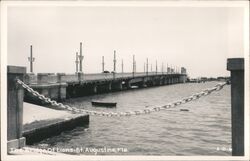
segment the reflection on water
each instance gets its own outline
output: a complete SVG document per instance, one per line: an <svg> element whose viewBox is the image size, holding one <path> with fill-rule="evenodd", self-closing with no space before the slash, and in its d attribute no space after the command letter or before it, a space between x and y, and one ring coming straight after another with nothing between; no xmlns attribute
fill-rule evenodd
<svg viewBox="0 0 250 161"><path fill-rule="evenodd" d="M141 115L129 117L118 117L110 118L98 116L91 116L89 127L79 127L71 131L63 132L61 135L50 138L35 145L43 144L47 144L51 147L68 148L82 148L83 150L76 155L92 155L97 154L93 151L98 150L97 155L189 155L231 155L230 149L231 147L230 100L230 86L226 86L221 91L215 92L210 95L175 108L146 115ZM72 105L76 107L109 112L125 111L141 109L158 105L164 105L170 102L183 98L207 88L214 86L218 82L209 82L207 83L179 84L167 86L156 87L104 94L67 100L66 104ZM91 100L96 100L108 102L117 102L117 108L108 108L92 107ZM189 109L189 111L180 111L180 108Z"/></svg>

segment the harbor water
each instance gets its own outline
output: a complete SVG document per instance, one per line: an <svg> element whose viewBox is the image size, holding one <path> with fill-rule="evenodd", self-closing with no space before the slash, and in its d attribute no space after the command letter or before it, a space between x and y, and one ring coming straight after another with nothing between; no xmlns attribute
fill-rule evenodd
<svg viewBox="0 0 250 161"><path fill-rule="evenodd" d="M170 156L183 155L187 156L200 155L216 155L227 156L231 155L231 110L230 87L228 84L220 91L216 91L209 95L174 108L145 115L139 115L128 117L112 117L90 116L90 122L88 127L79 127L71 131L64 132L59 135L47 139L33 145L35 147L42 147L62 149L66 151L70 148L75 150L67 153L78 155L161 155ZM65 104L81 108L92 110L110 112L131 111L163 105L173 102L201 91L204 89L212 87L219 82L207 82L205 83L191 83L162 86L124 91L77 98L67 100ZM96 101L113 102L117 102L117 108L110 108L96 107L91 105L92 100ZM190 111L182 111L179 109L187 109Z"/></svg>

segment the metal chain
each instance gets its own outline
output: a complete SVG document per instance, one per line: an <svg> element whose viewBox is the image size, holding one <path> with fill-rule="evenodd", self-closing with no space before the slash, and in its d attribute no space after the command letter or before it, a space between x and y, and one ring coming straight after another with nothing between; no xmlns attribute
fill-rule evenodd
<svg viewBox="0 0 250 161"><path fill-rule="evenodd" d="M157 112L163 110L164 110L178 106L200 98L204 96L206 96L212 93L212 92L221 90L227 83L226 82L222 83L218 83L218 84L211 88L206 89L201 92L197 93L194 94L189 97L184 98L180 100L173 102L163 106L159 106L146 109L138 110L134 111L120 112L104 112L96 111L81 109L67 105L65 105L56 101L52 100L49 98L41 94L34 90L22 81L19 79L17 79L17 83L21 85L25 89L33 95L43 101L52 105L60 108L66 110L77 113L85 113L91 115L95 115L111 117L116 116L116 117L127 116L138 115L145 114L149 114L153 112Z"/></svg>

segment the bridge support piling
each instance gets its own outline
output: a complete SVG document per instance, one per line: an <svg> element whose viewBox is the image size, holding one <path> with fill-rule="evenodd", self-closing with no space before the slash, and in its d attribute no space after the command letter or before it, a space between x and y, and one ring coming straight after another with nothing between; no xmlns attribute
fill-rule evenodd
<svg viewBox="0 0 250 161"><path fill-rule="evenodd" d="M93 93L96 94L98 92L97 87L97 85L93 85Z"/></svg>
<svg viewBox="0 0 250 161"><path fill-rule="evenodd" d="M231 59L227 59L227 68L231 73L231 114L232 134L232 155L235 156L244 156L244 59L242 58L235 58Z"/></svg>
<svg viewBox="0 0 250 161"><path fill-rule="evenodd" d="M23 81L24 79L24 75L26 72L26 68L24 67L8 66L7 69L7 149L8 153L12 148L21 148L26 145L25 144L25 139L22 135L23 127L23 104L24 90L21 86L17 84L16 80L19 79Z"/></svg>
<svg viewBox="0 0 250 161"><path fill-rule="evenodd" d="M79 72L78 75L78 81L83 81L84 79L84 74L81 72Z"/></svg>
<svg viewBox="0 0 250 161"><path fill-rule="evenodd" d="M112 90L115 91L121 91L123 89L122 85L122 81L118 81L120 82L113 82L112 85Z"/></svg>

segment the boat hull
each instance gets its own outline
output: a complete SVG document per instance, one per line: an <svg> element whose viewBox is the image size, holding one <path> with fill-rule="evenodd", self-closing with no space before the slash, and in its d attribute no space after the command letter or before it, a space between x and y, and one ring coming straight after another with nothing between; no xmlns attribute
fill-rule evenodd
<svg viewBox="0 0 250 161"><path fill-rule="evenodd" d="M115 107L117 103L109 102L98 102L92 101L92 103L91 101L92 105L96 106L109 107Z"/></svg>

